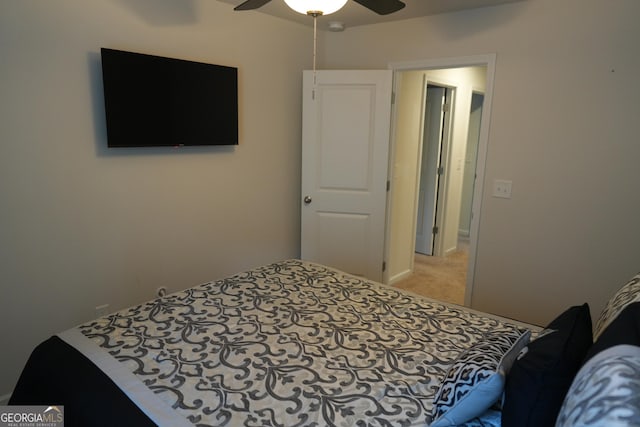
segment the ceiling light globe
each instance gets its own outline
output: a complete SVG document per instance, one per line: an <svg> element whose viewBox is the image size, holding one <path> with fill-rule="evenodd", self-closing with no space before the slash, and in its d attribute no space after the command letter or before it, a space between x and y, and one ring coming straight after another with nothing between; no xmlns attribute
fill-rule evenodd
<svg viewBox="0 0 640 427"><path fill-rule="evenodd" d="M285 3L292 9L301 14L305 14L317 13L323 15L327 15L335 12L342 8L346 4L347 0L285 0Z"/></svg>

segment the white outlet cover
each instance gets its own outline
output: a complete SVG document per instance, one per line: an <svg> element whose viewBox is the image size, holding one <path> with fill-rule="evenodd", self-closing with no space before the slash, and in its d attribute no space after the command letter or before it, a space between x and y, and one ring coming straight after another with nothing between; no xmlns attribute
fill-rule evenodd
<svg viewBox="0 0 640 427"><path fill-rule="evenodd" d="M510 199L512 194L512 181L500 179L495 179L493 187L493 195L494 197Z"/></svg>

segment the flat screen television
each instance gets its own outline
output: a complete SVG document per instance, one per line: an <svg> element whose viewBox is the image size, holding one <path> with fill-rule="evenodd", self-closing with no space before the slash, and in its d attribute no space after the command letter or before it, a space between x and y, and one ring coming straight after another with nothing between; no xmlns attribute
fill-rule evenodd
<svg viewBox="0 0 640 427"><path fill-rule="evenodd" d="M101 55L108 147L132 147L238 145L238 97L237 68L111 49L101 48Z"/></svg>

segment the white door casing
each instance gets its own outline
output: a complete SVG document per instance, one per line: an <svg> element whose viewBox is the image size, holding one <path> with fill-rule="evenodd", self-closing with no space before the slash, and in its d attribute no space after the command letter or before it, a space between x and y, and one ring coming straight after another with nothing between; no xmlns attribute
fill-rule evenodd
<svg viewBox="0 0 640 427"><path fill-rule="evenodd" d="M347 272L382 282L385 228L392 80L392 70L322 70L303 72L302 190L301 217L301 258L338 268Z"/></svg>

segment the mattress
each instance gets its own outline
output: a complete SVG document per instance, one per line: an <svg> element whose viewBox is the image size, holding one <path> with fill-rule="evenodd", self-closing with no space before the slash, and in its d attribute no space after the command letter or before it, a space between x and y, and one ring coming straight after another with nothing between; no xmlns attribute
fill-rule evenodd
<svg viewBox="0 0 640 427"><path fill-rule="evenodd" d="M324 266L299 260L286 260L213 281L114 313L60 333L34 352L12 397L11 404L40 403L35 400L50 399L46 404L64 404L68 426L75 409L78 422L87 422L82 417L94 416L93 408L100 408L104 425L230 426L429 426L434 396L452 363L487 332L507 326L524 326L518 322L421 297ZM35 393L41 373L56 369L59 380L45 393ZM468 426L499 425L500 413L490 409L485 415L469 422ZM53 361L67 366L57 368ZM64 401L49 401L58 397Z"/></svg>

